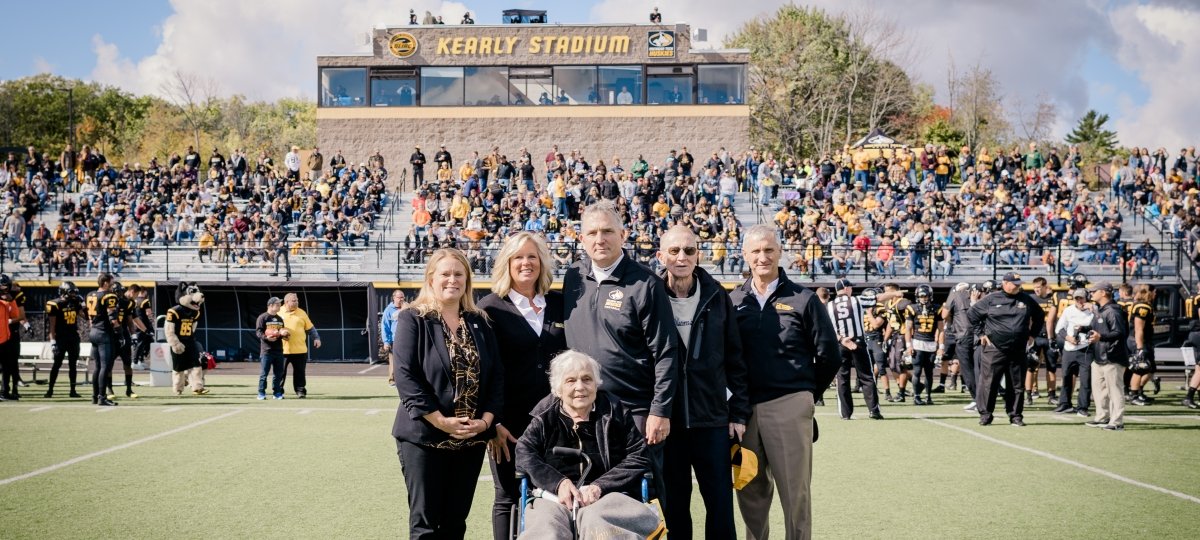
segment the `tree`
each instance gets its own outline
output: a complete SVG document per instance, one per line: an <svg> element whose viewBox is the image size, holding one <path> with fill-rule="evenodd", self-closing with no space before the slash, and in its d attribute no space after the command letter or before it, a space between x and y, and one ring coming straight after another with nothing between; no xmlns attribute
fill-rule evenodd
<svg viewBox="0 0 1200 540"><path fill-rule="evenodd" d="M1044 92L1037 96L1033 105L1027 108L1023 99L1014 98L1014 110L1011 116L1015 118L1026 142L1042 142L1047 140L1054 123L1057 119L1058 114L1056 105Z"/></svg>
<svg viewBox="0 0 1200 540"><path fill-rule="evenodd" d="M1006 139L1010 127L1003 114L1002 97L999 84L990 70L977 63L966 72L958 75L951 61L949 73L951 124L964 134L965 144L974 151L981 145L992 145Z"/></svg>
<svg viewBox="0 0 1200 540"><path fill-rule="evenodd" d="M1073 144L1085 145L1095 150L1101 159L1108 159L1116 152L1117 138L1117 133L1104 128L1110 117L1106 114L1101 114L1094 110L1089 110L1079 121L1074 129L1065 138L1066 142Z"/></svg>
<svg viewBox="0 0 1200 540"><path fill-rule="evenodd" d="M201 148L200 141L201 133L211 129L219 118L220 110L217 98L217 85L214 79L191 73L176 70L168 81L163 83L162 92L172 104L179 108L179 115L185 127L192 133L194 145L197 149Z"/></svg>

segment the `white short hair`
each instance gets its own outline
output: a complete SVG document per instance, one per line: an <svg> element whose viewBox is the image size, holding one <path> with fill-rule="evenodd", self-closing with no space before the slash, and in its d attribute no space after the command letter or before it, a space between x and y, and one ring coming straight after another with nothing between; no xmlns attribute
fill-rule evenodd
<svg viewBox="0 0 1200 540"><path fill-rule="evenodd" d="M561 398L560 389L568 374L583 370L589 371L599 387L602 383L600 376L600 366L596 360L584 353L572 350L568 350L559 354L551 360L549 378L551 389L551 393L557 397Z"/></svg>

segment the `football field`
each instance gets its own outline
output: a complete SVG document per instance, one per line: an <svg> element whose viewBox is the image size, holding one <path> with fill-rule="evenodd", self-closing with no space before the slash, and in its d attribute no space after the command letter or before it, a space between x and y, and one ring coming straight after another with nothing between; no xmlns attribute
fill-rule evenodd
<svg viewBox="0 0 1200 540"><path fill-rule="evenodd" d="M210 374L211 395L173 397L167 388L138 388L141 398L108 409L65 398L42 399L42 384L23 389L23 401L0 403L0 538L406 538L406 507L403 480L390 430L398 399L376 370L369 376L310 376L307 400L255 401L256 376ZM980 428L975 415L962 410L966 394L935 395L936 406L884 403L885 421L868 421L859 395L855 421L840 421L831 391L818 414L821 434L814 457L814 538L1195 538L1200 505L1200 416L1177 405L1181 395L1172 381L1154 406L1128 408L1125 433L1085 428L1077 415L1052 415L1044 399L1027 411L1025 429L1008 426L1001 409L995 425ZM493 487L485 464L469 522L468 538L489 538ZM700 531L704 509L697 491L691 503ZM777 507L772 537L784 538Z"/></svg>

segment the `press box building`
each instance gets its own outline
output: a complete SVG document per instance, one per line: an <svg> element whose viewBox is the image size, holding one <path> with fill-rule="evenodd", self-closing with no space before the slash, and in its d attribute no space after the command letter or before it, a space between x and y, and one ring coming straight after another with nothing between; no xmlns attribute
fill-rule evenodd
<svg viewBox="0 0 1200 540"><path fill-rule="evenodd" d="M421 146L430 162L425 173L431 176L433 153L444 143L457 162L477 150L484 156L494 145L513 159L521 146L527 147L537 164L554 143L563 153L579 148L591 163L620 156L626 165L640 153L653 163L660 163L672 149L687 147L699 162L723 146L733 153L748 147L749 109L746 99L748 50L693 50L689 25L615 25L505 24L501 25L412 25L372 30L372 55L318 56L318 144L328 156L338 149L357 159L380 149L392 169L405 165L414 145Z"/></svg>

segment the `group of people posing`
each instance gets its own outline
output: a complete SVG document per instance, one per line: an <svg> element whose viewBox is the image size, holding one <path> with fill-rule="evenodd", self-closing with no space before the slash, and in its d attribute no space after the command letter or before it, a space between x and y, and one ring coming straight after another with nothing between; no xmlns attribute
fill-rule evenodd
<svg viewBox="0 0 1200 540"><path fill-rule="evenodd" d="M657 500L671 538L692 538L691 496L694 476L707 511L697 518L706 538L735 538L733 481L730 474L735 444L757 457L757 474L742 475L736 495L749 538L766 538L775 490L781 494L786 539L811 537L812 445L815 439L814 405L841 365L838 335L815 292L791 281L780 269L780 231L766 225L747 228L742 248L752 276L730 293L699 266L699 239L686 227L672 228L662 236L657 256L662 268L657 276L620 249L628 231L610 203L591 205L582 214L581 242L588 257L567 269L561 291L551 290L554 263L542 235L522 231L505 239L494 266L492 293L478 303L472 298L472 266L460 250L440 248L428 260L420 293L411 303L384 313L391 326L392 375L400 401L393 430L408 492L410 538L462 538L485 452L495 481L493 537L510 539L522 474L536 495L525 511L523 538L600 537L633 533L646 537L662 525L657 514L642 503L641 484L649 472L649 498Z"/></svg>

